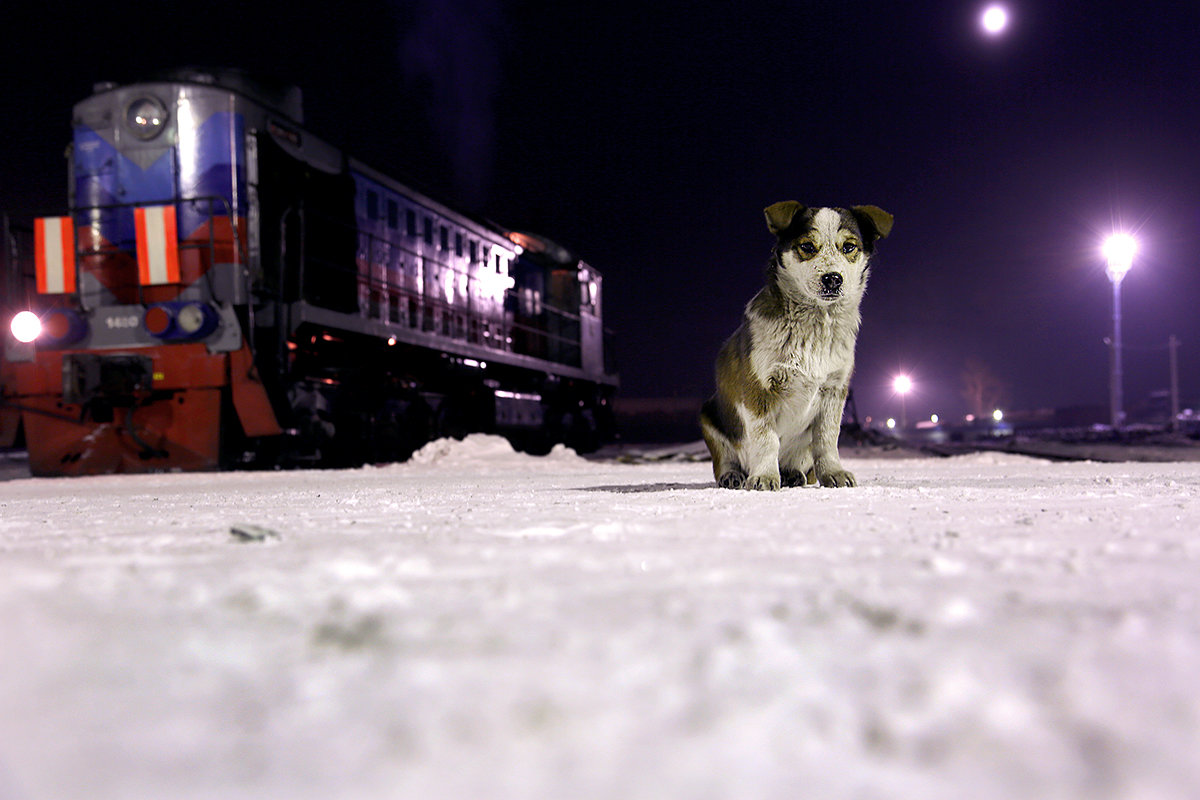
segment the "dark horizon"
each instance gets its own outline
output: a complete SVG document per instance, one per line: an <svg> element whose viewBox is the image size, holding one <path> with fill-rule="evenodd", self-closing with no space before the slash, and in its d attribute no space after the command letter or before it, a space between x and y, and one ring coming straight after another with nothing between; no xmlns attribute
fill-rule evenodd
<svg viewBox="0 0 1200 800"><path fill-rule="evenodd" d="M913 376L908 418L965 414L961 374L970 359L983 364L1006 386L1005 409L1107 405L1112 290L1099 249L1103 237L1118 227L1138 234L1142 248L1123 286L1126 408L1168 386L1167 338L1179 336L1180 388L1185 404L1200 401L1200 272L1196 263L1200 214L1200 158L1194 142L1200 116L1194 85L1200 66L1200 8L1105 2L1076 7L1010 1L1010 29L991 38L978 25L985 3L754 4L705 11L679 3L581 9L537 2L353 0L336 10L304 0L283 17L253 4L213 3L204 26L184 14L124 5L72 9L70 26L49 25L36 7L7 13L14 36L5 52L4 159L0 160L0 209L20 219L64 208L71 106L101 80L136 81L157 70L191 64L239 67L301 86L308 130L382 171L407 179L442 200L563 243L605 275L607 325L615 331L625 397L705 397L711 390L712 358L761 282L770 242L761 209L786 198L814 205L876 204L896 216L893 234L880 244L865 302L854 387L860 417L898 414L890 380L901 370Z"/></svg>

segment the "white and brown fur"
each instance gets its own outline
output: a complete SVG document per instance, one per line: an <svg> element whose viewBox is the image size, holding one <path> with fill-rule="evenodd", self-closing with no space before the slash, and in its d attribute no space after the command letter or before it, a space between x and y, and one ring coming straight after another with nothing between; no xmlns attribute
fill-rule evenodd
<svg viewBox="0 0 1200 800"><path fill-rule="evenodd" d="M854 360L854 348L861 321L859 306L866 287L875 242L891 231L893 216L874 206L857 206L850 209L806 207L795 201L784 201L764 209L768 227L777 238L768 268L766 285L745 307L742 324L722 346L716 362L716 394L704 404L699 421L712 458L715 479L721 487L770 490L816 482L824 486L855 486L856 478L842 467L836 446Z"/></svg>

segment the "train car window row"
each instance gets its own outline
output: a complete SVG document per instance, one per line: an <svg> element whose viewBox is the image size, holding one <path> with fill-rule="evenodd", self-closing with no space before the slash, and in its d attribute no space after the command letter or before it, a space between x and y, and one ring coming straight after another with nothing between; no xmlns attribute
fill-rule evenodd
<svg viewBox="0 0 1200 800"><path fill-rule="evenodd" d="M503 247L474 237L464 228L418 205L411 205L403 198L393 197L375 187L364 186L360 196L366 221L382 223L360 228L360 307L364 316L416 330L505 350L512 348L513 338L505 314L505 291L484 276L489 275L509 276L513 268L513 260ZM386 235L388 230L396 231L399 238ZM423 239L426 248L417 246ZM405 215L401 224L400 209Z"/></svg>
<svg viewBox="0 0 1200 800"><path fill-rule="evenodd" d="M425 214L418 216L418 210L405 204L403 232L411 239L422 238L427 245L437 245L440 251L451 252L450 226L440 224L438 218ZM508 274L512 263L498 251L494 252L491 247L465 235L461 229L454 229L453 252L457 258L467 257L470 263L478 263L482 266L489 267L499 274ZM390 197L382 204L379 192L373 189L366 189L366 217L370 222L386 218L386 224L389 229L400 230L400 203ZM414 255L418 253L399 246L401 250ZM386 242L392 246L398 246L397 242Z"/></svg>

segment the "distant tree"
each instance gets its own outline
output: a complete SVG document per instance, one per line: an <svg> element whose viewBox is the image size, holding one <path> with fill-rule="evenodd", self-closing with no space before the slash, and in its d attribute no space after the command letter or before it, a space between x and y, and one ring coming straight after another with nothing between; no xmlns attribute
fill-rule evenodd
<svg viewBox="0 0 1200 800"><path fill-rule="evenodd" d="M1001 407L1007 390L1007 385L993 373L989 366L977 357L971 357L966 360L962 375L964 387L962 394L967 403L970 412L978 418L988 416L996 409Z"/></svg>

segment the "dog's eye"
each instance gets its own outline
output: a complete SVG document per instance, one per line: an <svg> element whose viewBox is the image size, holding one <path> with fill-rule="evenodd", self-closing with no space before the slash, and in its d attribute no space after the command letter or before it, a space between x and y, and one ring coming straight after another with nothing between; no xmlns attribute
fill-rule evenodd
<svg viewBox="0 0 1200 800"><path fill-rule="evenodd" d="M845 254L851 254L857 250L857 246L854 242L848 241L842 245L841 251Z"/></svg>
<svg viewBox="0 0 1200 800"><path fill-rule="evenodd" d="M817 251L817 247L811 242L806 241L799 244L798 249L806 255L814 255Z"/></svg>

